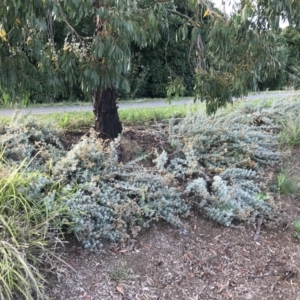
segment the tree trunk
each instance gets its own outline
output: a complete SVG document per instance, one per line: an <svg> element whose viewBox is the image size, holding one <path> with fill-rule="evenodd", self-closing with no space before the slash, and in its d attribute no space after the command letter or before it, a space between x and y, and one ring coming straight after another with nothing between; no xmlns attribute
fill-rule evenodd
<svg viewBox="0 0 300 300"><path fill-rule="evenodd" d="M111 87L104 90L97 89L93 94L93 103L95 118L95 130L101 133L101 137L106 138L116 138L122 131L122 126L119 120L118 111L118 107L116 103L116 94L115 89L112 85Z"/></svg>

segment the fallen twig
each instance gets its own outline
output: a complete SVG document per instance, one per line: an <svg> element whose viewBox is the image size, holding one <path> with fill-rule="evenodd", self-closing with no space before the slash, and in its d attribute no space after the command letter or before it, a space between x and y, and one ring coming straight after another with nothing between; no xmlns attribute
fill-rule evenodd
<svg viewBox="0 0 300 300"><path fill-rule="evenodd" d="M267 273L265 274L259 275L255 275L253 274L248 276L249 279L264 278L265 277L272 276L272 274L271 273Z"/></svg>
<svg viewBox="0 0 300 300"><path fill-rule="evenodd" d="M258 240L260 235L261 226L263 221L263 218L261 218L257 220L256 232L253 239L254 239L254 241Z"/></svg>

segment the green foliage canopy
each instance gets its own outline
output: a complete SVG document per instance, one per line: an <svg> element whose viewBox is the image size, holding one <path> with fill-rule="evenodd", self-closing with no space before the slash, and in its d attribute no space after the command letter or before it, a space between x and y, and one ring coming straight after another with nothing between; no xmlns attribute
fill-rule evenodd
<svg viewBox="0 0 300 300"><path fill-rule="evenodd" d="M294 85L295 89L300 87L299 75L300 69L300 28L288 27L283 30L281 37L285 46L287 50L287 61L285 71L286 79L287 83Z"/></svg>
<svg viewBox="0 0 300 300"><path fill-rule="evenodd" d="M273 34L279 27L280 18L289 21L292 26L299 26L300 1L263 0L253 1L243 0L236 5L230 17L221 13L207 0L164 1L148 0L63 0L46 0L42 1L30 0L19 1L5 0L0 9L0 65L1 69L0 86L3 93L12 97L22 97L34 91L38 93L43 89L53 94L65 90L69 86L80 86L83 91L91 92L97 88L104 89L113 83L116 87L129 91L127 75L131 68L132 46L143 48L157 44L161 37L161 33L167 30L170 18L177 16L184 20L177 29L176 38L186 40L194 58L191 70L195 77L195 97L206 101L208 113L214 113L217 108L231 101L232 97L246 94L248 90L257 88L257 81L263 81L268 75L277 70L279 62L276 57L277 44ZM167 92L170 99L184 89L184 80L175 74ZM66 36L62 44L55 36L55 29L59 26ZM207 37L203 36L203 26L210 28ZM88 18L90 26L80 27ZM91 34L92 23L96 28Z"/></svg>

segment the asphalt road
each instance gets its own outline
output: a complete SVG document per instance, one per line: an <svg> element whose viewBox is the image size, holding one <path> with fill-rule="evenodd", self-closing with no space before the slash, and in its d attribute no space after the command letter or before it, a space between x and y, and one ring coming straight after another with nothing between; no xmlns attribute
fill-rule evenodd
<svg viewBox="0 0 300 300"><path fill-rule="evenodd" d="M88 111L92 111L92 105L84 105L80 106L64 106L42 107L38 107L24 108L18 109L19 111L24 113L41 114L58 113L67 112ZM119 109L125 109L153 107L161 107L171 105L180 105L189 104L193 102L193 98L187 98L185 99L175 100L170 104L169 104L163 100L147 102L131 102L127 103L125 102L118 104ZM276 91L274 92L262 93L252 94L246 97L245 96L245 100L250 100L278 98L283 98L291 97L296 95L300 95L300 91L286 91L282 92ZM0 109L0 116L10 116L14 113L15 109Z"/></svg>

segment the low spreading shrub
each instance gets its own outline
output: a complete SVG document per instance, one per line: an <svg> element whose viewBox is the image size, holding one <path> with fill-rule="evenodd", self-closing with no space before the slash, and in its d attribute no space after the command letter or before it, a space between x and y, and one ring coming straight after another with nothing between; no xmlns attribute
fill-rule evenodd
<svg viewBox="0 0 300 300"><path fill-rule="evenodd" d="M170 143L176 149L172 154L172 158L168 158L165 152L158 154L154 162L161 172L170 173L177 179L187 183L186 192L196 197L199 207L204 209L210 218L224 225L230 225L233 220L253 220L259 216L270 215L274 206L270 197L260 197L263 193L259 184L259 175L261 168L268 165L277 166L281 164L280 154L276 151L277 139L276 135L279 130L279 126L276 122L279 113L273 106L268 108L261 104L256 109L250 106L243 107L228 114L219 113L212 117L208 117L201 112L187 115L182 121L175 125L171 119L170 124Z"/></svg>
<svg viewBox="0 0 300 300"><path fill-rule="evenodd" d="M16 113L12 118L11 122L7 125L0 127L0 147L2 147L2 159L19 164L23 162L26 158L28 167L31 170L41 170L43 173L46 169L48 164L51 164L64 154L63 147L60 141L60 137L62 133L60 129L52 124L43 122L33 116Z"/></svg>
<svg viewBox="0 0 300 300"><path fill-rule="evenodd" d="M209 190L207 183L204 179L198 178L191 181L187 186L186 191L192 193L196 196L199 208L205 207L204 208L210 218L219 223L227 226L231 224L234 219L246 221L254 221L257 216L268 216L272 210L272 204L266 200L269 198L261 197L262 193L259 187L252 179L256 178L256 173L250 170L233 168L229 168L218 176L214 176L213 181Z"/></svg>
<svg viewBox="0 0 300 300"><path fill-rule="evenodd" d="M188 212L188 207L180 197L180 191L166 187L161 176L147 173L143 169L132 163L123 166L118 163L117 149L119 140L113 141L108 149L104 149L102 142L94 136L83 139L56 164L53 169L53 176L56 180L60 180L66 184L65 191L68 197L64 197L69 208L74 232L87 249L93 249L101 246L101 239L105 238L112 241L125 240L131 235L135 236L139 230L153 220L162 219L177 227L182 224L178 216Z"/></svg>
<svg viewBox="0 0 300 300"><path fill-rule="evenodd" d="M61 132L54 127L39 122L33 117L19 115L14 117L12 123L8 126L4 127L0 142L3 146L3 159L12 164L18 165L22 160L27 159L31 161L27 168L49 174L49 178L45 179L45 183L40 180L35 182L35 187L30 192L34 199L42 198L51 211L56 211L55 205L66 205L68 209L67 217L71 228L86 248L93 249L101 246L101 239L105 238L113 241L124 240L131 235L135 235L142 227L146 226L153 220L163 219L176 226L182 226L179 216L187 213L189 209L180 197L180 191L165 185L162 177L157 174L149 174L144 169L133 163L124 166L118 163L118 153L119 139L112 142L109 147L104 148L103 143L92 132L90 138L84 138L69 151L64 150L59 139ZM61 187L43 196L43 189L45 184L54 185L58 183Z"/></svg>

